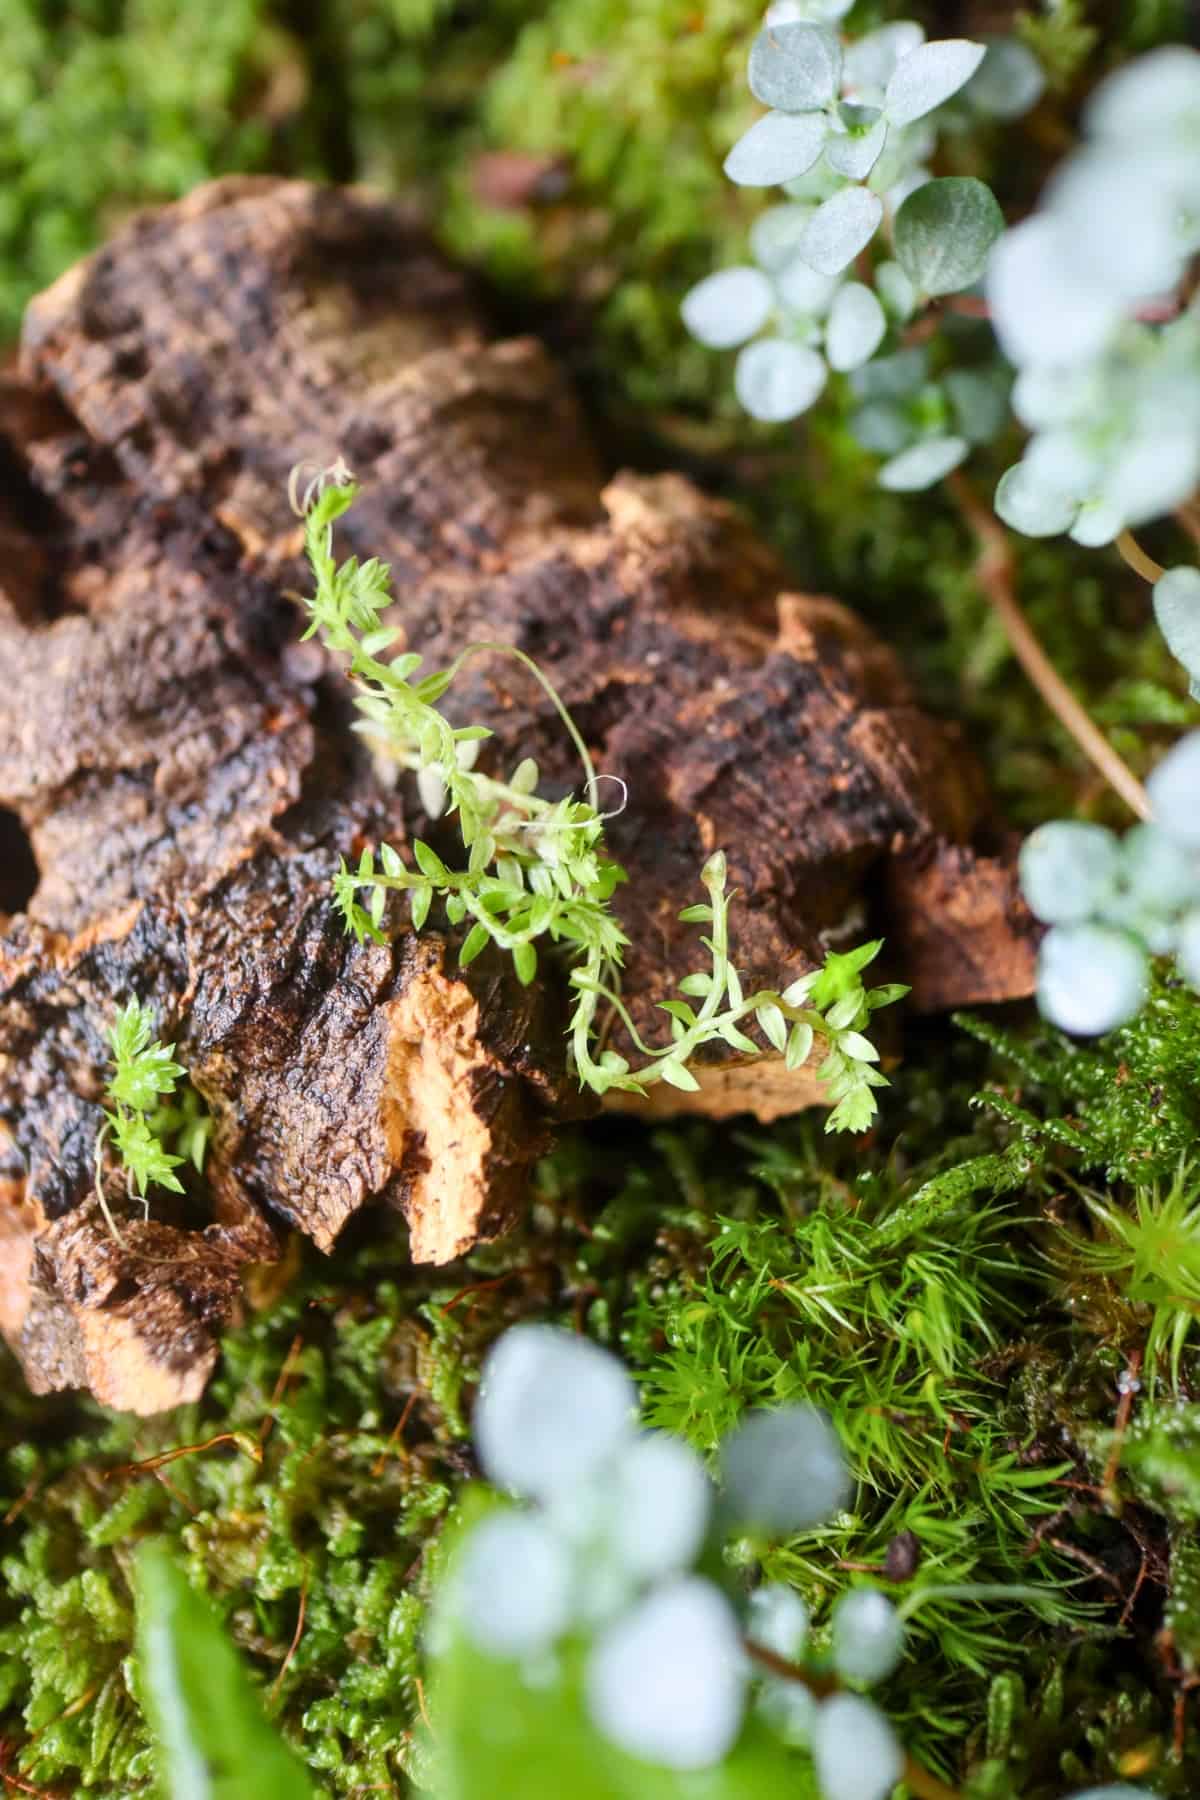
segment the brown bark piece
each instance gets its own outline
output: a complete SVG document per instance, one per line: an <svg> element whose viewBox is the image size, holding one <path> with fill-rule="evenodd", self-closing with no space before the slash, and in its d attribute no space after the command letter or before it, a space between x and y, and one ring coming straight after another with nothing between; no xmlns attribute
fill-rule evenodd
<svg viewBox="0 0 1200 1800"><path fill-rule="evenodd" d="M278 1254L278 1228L293 1225L327 1248L363 1204L383 1200L406 1214L414 1257L442 1262L505 1226L552 1123L581 1106L565 1067L563 993L553 978L523 991L499 956L458 973L453 944L435 931L359 948L342 935L328 896L337 857L418 831L452 854L453 827L431 825L373 764L355 735L346 684L316 644L297 644L300 533L283 497L290 466L344 455L365 485L340 545L393 565L396 624L433 669L479 638L506 641L536 658L569 703L601 770L627 781L631 800L609 837L632 877L616 902L632 941L624 987L640 1030L661 1037L657 1004L702 957L677 911L694 899L703 857L722 846L737 889L733 953L745 983L783 984L836 944L882 929L898 976L912 968L924 1004L960 1004L1028 992L1031 947L1008 865L971 849L986 797L955 733L921 714L891 654L837 603L788 593L780 567L736 513L675 477L602 479L567 384L535 342L490 342L468 291L401 209L357 193L234 178L138 221L29 308L19 375L0 389L0 806L33 847L38 883L0 943L0 1324L35 1386L87 1385L110 1404L152 1411L198 1392L239 1294L238 1270ZM217 1121L205 1176L180 1201L155 1192L149 1223L108 1165L103 1186L121 1235L113 1239L96 1201L94 1160L112 1015L132 994L151 1004ZM445 703L456 718L492 726L483 766L502 772L533 754L552 793L579 786L570 747L544 694L510 659L473 660ZM747 1107L771 1117L815 1098L811 1073L725 1056L704 1069L699 1103L716 1116Z"/></svg>

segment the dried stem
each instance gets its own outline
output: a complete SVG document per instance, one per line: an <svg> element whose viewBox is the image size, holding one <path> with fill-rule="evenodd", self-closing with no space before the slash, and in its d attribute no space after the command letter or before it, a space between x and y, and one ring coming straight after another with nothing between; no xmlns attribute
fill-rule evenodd
<svg viewBox="0 0 1200 1800"><path fill-rule="evenodd" d="M1153 586L1166 571L1144 551L1130 531L1126 529L1119 534L1115 541L1115 546L1125 564L1142 578Z"/></svg>
<svg viewBox="0 0 1200 1800"><path fill-rule="evenodd" d="M962 514L979 540L981 551L976 568L978 583L1001 621L1013 651L1036 689L1071 737L1107 781L1142 820L1151 817L1150 801L1141 782L1108 742L1051 663L1016 596L1013 557L1006 531L979 500L960 473L948 476L948 487Z"/></svg>
<svg viewBox="0 0 1200 1800"><path fill-rule="evenodd" d="M841 1686L835 1677L811 1673L766 1647L748 1639L743 1644L750 1659L780 1678L800 1683L818 1698L825 1698L838 1691ZM962 1800L958 1790L947 1785L907 1754L902 1779L918 1800Z"/></svg>

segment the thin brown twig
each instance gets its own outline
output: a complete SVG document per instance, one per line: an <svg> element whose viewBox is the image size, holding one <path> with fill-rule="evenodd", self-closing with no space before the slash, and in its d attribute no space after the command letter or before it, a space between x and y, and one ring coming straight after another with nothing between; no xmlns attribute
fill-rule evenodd
<svg viewBox="0 0 1200 1800"><path fill-rule="evenodd" d="M1119 554L1128 567L1153 586L1164 574L1164 568L1148 555L1129 530L1125 529L1120 532L1115 541L1115 546Z"/></svg>
<svg viewBox="0 0 1200 1800"><path fill-rule="evenodd" d="M818 1698L825 1698L841 1690L836 1677L813 1674L753 1640L745 1639L744 1648L751 1659L777 1676L801 1684ZM906 1755L903 1776L903 1780L918 1800L961 1800L958 1790L946 1784L912 1757Z"/></svg>
<svg viewBox="0 0 1200 1800"><path fill-rule="evenodd" d="M249 1446L244 1433L221 1432L201 1443L179 1446L142 1461L121 1466L102 1472L101 1479L106 1480L116 1477L144 1473L155 1473L162 1467L183 1457L205 1451L223 1443L232 1443L257 1463L261 1463L262 1457L261 1447L257 1445Z"/></svg>
<svg viewBox="0 0 1200 1800"><path fill-rule="evenodd" d="M297 1333L294 1337L279 1372L259 1433L259 1444L261 1450L275 1423L275 1415L294 1369L294 1365L303 1348L304 1341L302 1333Z"/></svg>
<svg viewBox="0 0 1200 1800"><path fill-rule="evenodd" d="M285 1677L298 1649L304 1629L307 1607L309 1583L309 1572L306 1566L300 1592L296 1627L288 1650L271 1687L268 1704L273 1707Z"/></svg>
<svg viewBox="0 0 1200 1800"><path fill-rule="evenodd" d="M947 485L960 510L981 544L976 569L978 583L1002 624L1011 647L1033 685L1057 719L1097 769L1140 819L1149 819L1152 811L1146 790L1122 758L1109 743L1051 663L1016 596L1013 558L1007 533L988 509L981 503L959 471L948 476Z"/></svg>
<svg viewBox="0 0 1200 1800"><path fill-rule="evenodd" d="M41 1483L41 1474L36 1474L30 1478L25 1488L0 1521L0 1526L6 1527L11 1526L30 1503L37 1493Z"/></svg>
<svg viewBox="0 0 1200 1800"><path fill-rule="evenodd" d="M388 1438L387 1445L377 1459L372 1471L373 1478L377 1480L382 1476L390 1456L400 1441L419 1394L419 1389L413 1388L401 1413Z"/></svg>
<svg viewBox="0 0 1200 1800"><path fill-rule="evenodd" d="M1135 1397L1138 1388L1143 1356L1139 1347L1132 1352L1125 1375L1119 1389L1119 1400L1114 1428L1113 1441L1101 1484L1101 1492L1111 1511L1120 1512L1120 1498L1116 1489L1116 1482Z"/></svg>

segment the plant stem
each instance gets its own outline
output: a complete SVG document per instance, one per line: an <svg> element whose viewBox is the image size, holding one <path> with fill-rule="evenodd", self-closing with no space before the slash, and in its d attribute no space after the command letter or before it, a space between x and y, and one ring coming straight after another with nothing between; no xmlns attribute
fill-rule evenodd
<svg viewBox="0 0 1200 1800"><path fill-rule="evenodd" d="M1128 567L1153 586L1166 571L1143 550L1131 532L1126 529L1119 534L1115 541L1115 546L1119 554Z"/></svg>
<svg viewBox="0 0 1200 1800"><path fill-rule="evenodd" d="M1001 621L1011 647L1037 691L1077 745L1140 819L1151 818L1151 806L1144 787L1122 758L1108 742L1052 664L1016 596L1013 558L1007 533L957 470L947 478L948 489L981 545L975 573L981 589Z"/></svg>
<svg viewBox="0 0 1200 1800"><path fill-rule="evenodd" d="M752 1640L746 1639L744 1645L747 1654L755 1662L777 1676L803 1685L818 1698L826 1698L840 1690L840 1684L834 1676L811 1673ZM907 1754L902 1779L920 1800L961 1800L958 1790L947 1785Z"/></svg>

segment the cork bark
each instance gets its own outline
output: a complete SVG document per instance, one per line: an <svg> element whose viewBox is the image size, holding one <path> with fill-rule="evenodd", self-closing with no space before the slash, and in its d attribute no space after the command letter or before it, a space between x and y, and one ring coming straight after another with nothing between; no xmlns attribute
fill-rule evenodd
<svg viewBox="0 0 1200 1800"><path fill-rule="evenodd" d="M631 873L616 902L632 941L624 986L640 1030L661 1036L657 1004L702 957L678 915L710 850L724 848L735 887L734 956L745 983L785 984L835 945L886 932L891 969L928 1009L1027 993L1032 941L1006 856L980 851L987 795L956 732L921 712L892 654L840 603L790 592L784 571L737 513L676 477L604 476L566 379L534 340L494 341L464 279L441 260L404 209L357 193L232 178L136 222L30 306L17 373L0 385L0 905L0 1326L36 1388L85 1385L110 1405L153 1412L201 1390L248 1264L273 1260L289 1227L328 1248L360 1207L387 1203L406 1216L414 1258L444 1262L507 1225L554 1124L585 1109L566 1065L561 975L521 990L500 956L458 971L452 934L398 930L389 946L356 946L341 933L328 892L339 855L424 834L449 853L453 830L421 818L415 793L386 779L355 734L347 685L316 643L298 643L299 529L284 496L290 466L343 455L365 486L340 543L391 562L403 637L436 668L474 638L501 639L534 656L566 698L600 769L628 783L630 805L610 826L611 849ZM179 1200L155 1192L149 1220L110 1165L100 1175L120 1236L110 1232L94 1192L108 1025L131 995L151 1004L217 1122L205 1173ZM481 766L502 770L533 754L551 794L578 784L570 746L539 687L508 659L476 659L445 702L454 719L493 727ZM702 1070L702 1092L666 1104L771 1117L819 1097L812 1073L726 1055Z"/></svg>

